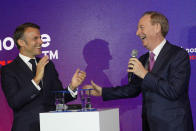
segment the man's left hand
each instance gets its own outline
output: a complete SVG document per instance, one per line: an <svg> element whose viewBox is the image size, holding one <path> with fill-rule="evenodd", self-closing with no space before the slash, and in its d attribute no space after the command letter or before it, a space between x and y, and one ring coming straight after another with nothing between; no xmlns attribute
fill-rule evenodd
<svg viewBox="0 0 196 131"><path fill-rule="evenodd" d="M143 79L144 79L145 76L148 72L144 67L140 61L136 58L130 58L129 61L128 65L128 69L127 72L131 72L138 76L139 77Z"/></svg>
<svg viewBox="0 0 196 131"><path fill-rule="evenodd" d="M75 90L78 86L82 84L82 83L86 77L86 73L85 72L80 70L81 69L77 69L72 78L72 80L70 84L70 88L71 90Z"/></svg>

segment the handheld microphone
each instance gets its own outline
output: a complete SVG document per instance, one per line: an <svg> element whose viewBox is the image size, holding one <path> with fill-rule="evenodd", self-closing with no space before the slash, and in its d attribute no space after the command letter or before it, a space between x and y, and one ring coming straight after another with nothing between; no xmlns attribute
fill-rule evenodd
<svg viewBox="0 0 196 131"><path fill-rule="evenodd" d="M138 51L135 49L133 49L131 53L131 57L134 58L136 58L138 54Z"/></svg>
<svg viewBox="0 0 196 131"><path fill-rule="evenodd" d="M131 57L134 58L136 58L138 54L138 51L135 49L133 49L131 53ZM134 73L130 72L128 74L128 82L132 82L131 81L133 74Z"/></svg>

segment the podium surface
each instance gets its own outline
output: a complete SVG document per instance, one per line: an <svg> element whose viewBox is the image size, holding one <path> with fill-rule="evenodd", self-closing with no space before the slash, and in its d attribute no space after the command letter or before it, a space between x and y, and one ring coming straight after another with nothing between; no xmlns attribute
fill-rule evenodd
<svg viewBox="0 0 196 131"><path fill-rule="evenodd" d="M107 109L95 111L83 112L56 112L40 113L40 131L118 131L120 130L119 125L119 109L117 108L113 108L115 109Z"/></svg>

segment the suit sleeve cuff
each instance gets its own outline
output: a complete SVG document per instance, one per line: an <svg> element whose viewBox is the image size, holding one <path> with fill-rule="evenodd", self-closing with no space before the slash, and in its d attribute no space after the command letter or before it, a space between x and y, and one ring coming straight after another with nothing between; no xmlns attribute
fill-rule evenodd
<svg viewBox="0 0 196 131"><path fill-rule="evenodd" d="M31 80L35 87L40 91L41 90L40 86L35 83L33 79Z"/></svg>
<svg viewBox="0 0 196 131"><path fill-rule="evenodd" d="M70 87L68 85L68 90L73 98L77 98L76 97L78 93L77 94L78 90L74 90L74 91L70 89Z"/></svg>

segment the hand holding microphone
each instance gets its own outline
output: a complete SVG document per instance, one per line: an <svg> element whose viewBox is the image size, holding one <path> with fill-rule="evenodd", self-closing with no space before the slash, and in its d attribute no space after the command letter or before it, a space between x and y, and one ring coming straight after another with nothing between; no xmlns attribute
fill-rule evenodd
<svg viewBox="0 0 196 131"><path fill-rule="evenodd" d="M129 59L128 68L127 72L129 72L128 77L129 82L131 82L132 75L134 74L143 79L144 79L145 76L148 72L144 67L140 61L136 58L138 54L138 51L134 49L135 50L132 50L131 56L133 56Z"/></svg>
<svg viewBox="0 0 196 131"><path fill-rule="evenodd" d="M136 58L138 54L138 51L135 49L133 49L131 53L131 58ZM133 74L133 73L128 71L129 72L128 75L128 80L130 83L132 78ZM133 69L133 64L129 63L131 64L128 63L128 69Z"/></svg>

